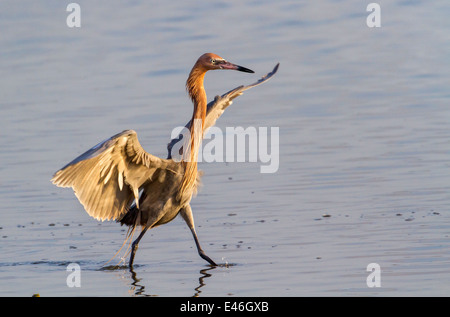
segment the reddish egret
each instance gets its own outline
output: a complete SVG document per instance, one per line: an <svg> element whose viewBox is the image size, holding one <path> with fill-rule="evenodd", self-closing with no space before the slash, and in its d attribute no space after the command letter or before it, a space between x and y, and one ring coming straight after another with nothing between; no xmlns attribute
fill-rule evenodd
<svg viewBox="0 0 450 317"><path fill-rule="evenodd" d="M132 233L137 226L143 227L140 234L132 244L129 266L132 267L139 242L147 230L169 222L180 214L187 224L192 233L199 255L213 266L218 265L206 255L200 246L195 229L193 215L190 202L199 182L199 174L197 170L197 155L204 130L214 125L216 120L237 96L241 95L243 91L258 85L267 80L277 71L278 65L268 74L252 85L237 87L208 104L203 84L205 73L210 70L227 69L253 73L250 69L230 63L216 54L206 53L199 58L192 69L186 83L188 93L194 105L194 109L191 121L186 125L190 133L190 140L184 140L183 147L190 148L189 156L179 161L172 159L172 147L183 138L173 139L168 145L169 154L167 159L162 159L146 152L139 143L136 132L132 130L126 130L98 144L66 165L53 176L52 181L55 185L62 187L72 187L77 197L89 215L99 220L115 220L130 227ZM201 122L201 129L195 129L194 121Z"/></svg>

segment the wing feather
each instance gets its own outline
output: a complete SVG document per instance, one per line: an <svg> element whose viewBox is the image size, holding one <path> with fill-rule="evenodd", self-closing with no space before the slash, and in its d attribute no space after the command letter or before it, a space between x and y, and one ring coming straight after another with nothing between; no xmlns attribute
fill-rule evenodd
<svg viewBox="0 0 450 317"><path fill-rule="evenodd" d="M153 181L152 177L155 172L170 167L169 170L173 172L176 168L171 161L161 159L146 152L139 143L136 132L132 130L126 130L100 143L78 157L54 174L52 181L55 185L62 187L72 187L76 196L83 206L88 214L99 220L108 220L120 218L135 199L140 187L145 183Z"/></svg>

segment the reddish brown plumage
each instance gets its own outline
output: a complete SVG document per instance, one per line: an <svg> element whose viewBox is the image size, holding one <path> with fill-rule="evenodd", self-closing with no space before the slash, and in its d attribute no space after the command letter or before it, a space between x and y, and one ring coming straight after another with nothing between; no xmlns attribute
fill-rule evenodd
<svg viewBox="0 0 450 317"><path fill-rule="evenodd" d="M204 78L207 71L221 68L211 62L214 60L220 61L225 60L218 55L211 53L205 53L197 60L190 73L186 83L186 88L191 99L194 105L194 109L190 129L190 138L189 143L185 142L185 148L183 151L183 159L185 167L185 171L180 191L181 194L192 191L195 187L197 176L197 168L198 152L203 136L204 124L207 106L207 99L204 87Z"/></svg>

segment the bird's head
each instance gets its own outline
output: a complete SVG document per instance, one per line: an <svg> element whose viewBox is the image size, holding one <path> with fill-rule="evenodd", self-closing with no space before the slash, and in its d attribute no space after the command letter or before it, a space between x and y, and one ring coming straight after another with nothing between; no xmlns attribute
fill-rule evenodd
<svg viewBox="0 0 450 317"><path fill-rule="evenodd" d="M213 53L205 53L198 59L197 64L206 70L225 69L235 70L243 72L252 73L254 73L254 71L244 67L231 63L227 61L223 58Z"/></svg>

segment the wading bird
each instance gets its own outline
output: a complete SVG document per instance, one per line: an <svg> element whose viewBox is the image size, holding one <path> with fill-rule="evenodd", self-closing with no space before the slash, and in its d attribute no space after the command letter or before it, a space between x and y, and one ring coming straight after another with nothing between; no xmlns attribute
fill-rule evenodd
<svg viewBox="0 0 450 317"><path fill-rule="evenodd" d="M125 130L100 143L76 158L54 174L51 182L60 187L72 187L76 196L89 215L99 220L114 220L130 227L129 236L138 225L142 227L140 234L132 244L129 265L131 269L139 242L147 230L169 222L180 214L191 230L199 255L213 266L218 265L206 255L200 246L195 229L193 215L190 203L192 197L196 192L200 177L197 168L197 157L201 139L205 130L212 126L234 99L248 89L267 81L278 70L278 63L273 71L251 85L237 87L208 104L203 84L205 73L210 70L225 69L254 73L250 69L230 63L216 54L206 53L199 58L192 69L186 83L187 92L194 105L194 109L191 121L186 125L190 133L190 137L183 140L183 155L181 160L173 160L172 147L184 138L172 139L168 146L168 159L162 159L146 152L139 143L136 132L132 130ZM200 122L200 130L193 122Z"/></svg>

